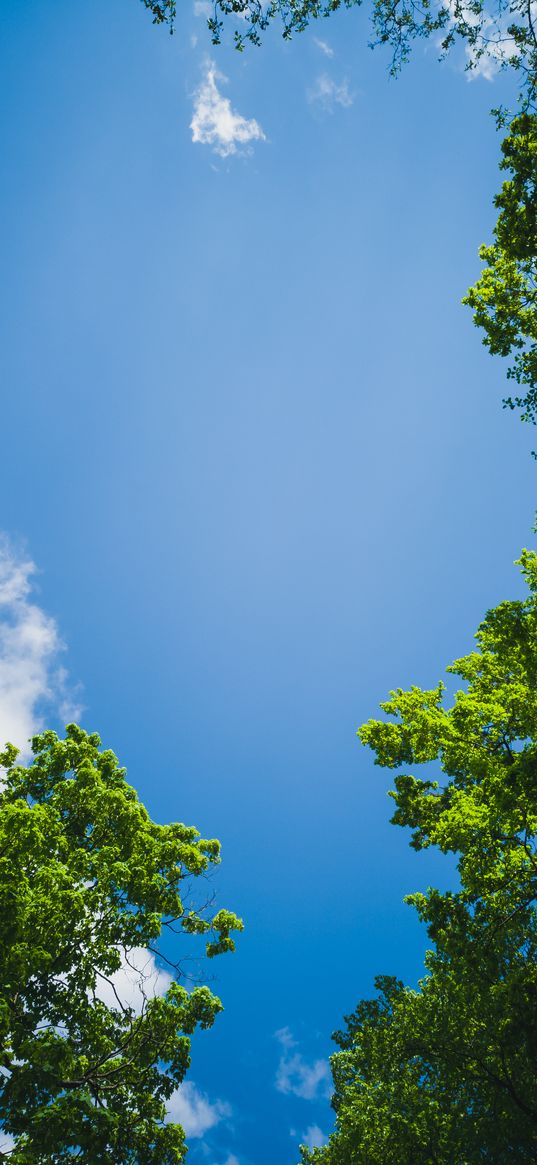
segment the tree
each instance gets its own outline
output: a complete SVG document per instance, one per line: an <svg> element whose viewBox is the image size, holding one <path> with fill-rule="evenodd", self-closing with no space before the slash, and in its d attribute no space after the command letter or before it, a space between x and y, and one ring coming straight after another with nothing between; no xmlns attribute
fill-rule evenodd
<svg viewBox="0 0 537 1165"><path fill-rule="evenodd" d="M526 601L504 602L488 613L477 634L477 650L447 668L465 684L446 707L445 688L396 690L381 707L390 719L369 721L359 731L360 739L374 750L377 764L396 770L407 765L434 766L434 772L423 777L399 773L395 778L393 823L413 829L411 844L418 850L434 845L458 857L459 888L443 894L434 889L407 898L425 924L432 946L426 957L424 978L415 990L388 976L377 979L377 998L361 1002L335 1038L340 1049L332 1058L336 1129L325 1149L303 1150L303 1162L313 1165L503 1165L537 1158L537 554L524 552L520 561L530 592Z"/></svg>
<svg viewBox="0 0 537 1165"><path fill-rule="evenodd" d="M537 423L537 115L523 114L512 122L509 133L502 145L503 157L501 168L511 174L494 201L500 212L494 231L494 243L480 248L480 256L487 265L476 284L470 289L463 301L474 309L474 322L485 331L483 342L492 354L515 357L507 373L522 389L522 393L504 400L505 407L522 409L522 419Z"/></svg>
<svg viewBox="0 0 537 1165"><path fill-rule="evenodd" d="M209 1028L222 1005L205 985L189 991L177 981L180 963L172 963L167 993L157 995L140 973L138 1006L122 998L117 983L119 969L145 951L147 964L154 963L161 934L206 935L206 954L211 957L234 948L232 935L243 923L227 910L211 911L184 904L195 883L219 858L219 842L202 839L193 827L154 824L111 751L99 751L100 739L71 724L63 740L50 730L32 739L33 759L27 766L17 764L17 750L8 745L0 760L5 770L0 797L0 1123L15 1147L0 1157L16 1165L72 1165L177 1165L186 1155L181 1126L165 1121L167 1101L183 1079L190 1062L190 1037L196 1027Z"/></svg>
<svg viewBox="0 0 537 1165"><path fill-rule="evenodd" d="M415 39L433 37L440 44L442 53L446 53L458 42L462 42L466 48L467 69L475 68L484 57L488 57L499 67L511 67L520 73L526 102L535 99L537 80L537 29L531 0L446 0L435 3L430 0L372 0L371 18L372 30L372 45L387 45L392 53L391 72L396 73L409 56ZM219 43L225 23L235 21L234 40L237 48L242 49L247 42L259 44L261 34L275 18L280 18L284 38L290 38L294 32L303 31L312 20L329 16L339 8L360 6L363 0L214 0L214 12L208 22L214 43ZM154 23L165 23L173 30L176 13L176 0L141 0L152 13Z"/></svg>

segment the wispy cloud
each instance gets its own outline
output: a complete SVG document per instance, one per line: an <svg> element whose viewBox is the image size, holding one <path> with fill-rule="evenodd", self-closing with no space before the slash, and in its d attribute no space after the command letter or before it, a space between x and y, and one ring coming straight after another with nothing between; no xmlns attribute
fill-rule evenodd
<svg viewBox="0 0 537 1165"><path fill-rule="evenodd" d="M319 106L331 113L336 105L347 108L353 105L355 95L350 91L348 80L344 77L340 82L336 81L326 73L320 73L313 85L307 91L307 97L310 104Z"/></svg>
<svg viewBox="0 0 537 1165"><path fill-rule="evenodd" d="M147 1000L166 993L173 980L173 976L156 962L154 955L145 948L138 947L122 954L122 966L112 975L106 978L98 976L96 996L109 1007L115 1009L120 1007L131 1008L139 1015L142 1011Z"/></svg>
<svg viewBox="0 0 537 1165"><path fill-rule="evenodd" d="M330 1070L328 1062L320 1059L309 1061L298 1051L293 1050L297 1045L288 1027L284 1028L275 1033L275 1037L283 1048L276 1075L275 1086L277 1090L285 1094L292 1094L306 1100L314 1100L321 1096L327 1097L331 1094L330 1081Z"/></svg>
<svg viewBox="0 0 537 1165"><path fill-rule="evenodd" d="M326 42L320 38L314 37L313 39L315 44L324 55L331 59L334 57L334 51L332 47Z"/></svg>
<svg viewBox="0 0 537 1165"><path fill-rule="evenodd" d="M168 1102L167 1113L169 1120L180 1124L183 1128L187 1137L199 1138L225 1118L231 1116L231 1107L220 1099L211 1103L207 1096L197 1089L194 1083L187 1081L180 1086L172 1095Z"/></svg>
<svg viewBox="0 0 537 1165"><path fill-rule="evenodd" d="M479 11L469 2L460 6L453 0L445 0L445 7L453 15L450 23L454 27L461 18L472 28L479 29L475 43L465 43L464 51L467 67L467 77L469 81L481 79L491 82L495 79L504 64L510 59L519 55L519 48L509 30L509 21L505 16L491 15ZM533 0L529 7L537 17L537 3ZM439 47L442 43L445 33L436 40Z"/></svg>
<svg viewBox="0 0 537 1165"><path fill-rule="evenodd" d="M322 1131L318 1125L310 1125L302 1136L301 1143L305 1145L310 1149L322 1147L328 1143L328 1138Z"/></svg>
<svg viewBox="0 0 537 1165"><path fill-rule="evenodd" d="M297 1042L288 1026L286 1026L274 1032L274 1038L280 1043L282 1047L288 1049L297 1046Z"/></svg>
<svg viewBox="0 0 537 1165"><path fill-rule="evenodd" d="M208 145L222 158L248 151L252 142L265 140L265 134L256 119L247 119L233 109L230 100L219 91L217 82L226 82L227 78L218 72L213 61L206 61L204 69L204 75L200 85L194 95L194 109L191 124L193 142Z"/></svg>
<svg viewBox="0 0 537 1165"><path fill-rule="evenodd" d="M491 82L496 78L507 58L518 54L516 43L508 33L506 28L495 39L494 34L481 55L477 52L474 46L465 44L465 54L469 67L467 73L467 77L469 81L481 79ZM491 19L484 22L485 37L491 26L494 30L495 21Z"/></svg>
<svg viewBox="0 0 537 1165"><path fill-rule="evenodd" d="M35 563L25 554L16 549L5 534L0 534L0 747L9 741L21 749L23 756L28 755L28 739L43 726L45 712L65 721L79 718L81 708L74 703L69 693L68 674L59 662L64 648L56 621L32 600L33 581L37 570Z"/></svg>
<svg viewBox="0 0 537 1165"><path fill-rule="evenodd" d="M489 81L493 81L497 75L501 68L501 60L488 53L478 58L473 59L470 51L467 46L465 51L468 58L471 62L471 67L468 71L467 76L469 81L481 79Z"/></svg>

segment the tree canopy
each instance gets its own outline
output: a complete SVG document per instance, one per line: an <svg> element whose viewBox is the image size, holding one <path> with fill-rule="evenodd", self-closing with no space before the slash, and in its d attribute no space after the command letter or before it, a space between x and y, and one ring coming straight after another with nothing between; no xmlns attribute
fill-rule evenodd
<svg viewBox="0 0 537 1165"><path fill-rule="evenodd" d="M371 0L371 45L386 45L392 52L391 68L394 73L408 59L414 40L433 36L444 54L460 41L465 46L467 68L474 68L487 56L499 67L510 66L520 73L526 100L534 100L537 83L537 33L532 4L524 0L424 0ZM261 35L274 19L279 19L284 37L289 39L294 32L302 31L315 19L328 17L340 7L360 7L363 0L213 0L213 12L208 22L214 43L218 43L226 25L232 27L235 44L241 50L247 42L259 44ZM166 24L173 30L176 14L176 0L141 0L152 14L154 23Z"/></svg>
<svg viewBox="0 0 537 1165"><path fill-rule="evenodd" d="M524 551L520 561L530 591L527 600L504 602L488 613L477 634L477 650L455 662L446 670L464 682L449 704L443 682L432 690L395 690L381 706L389 720L371 720L360 729L361 740L373 749L377 764L395 770L408 765L435 766L430 776L399 773L395 778L393 823L412 828L412 845L418 850L434 845L443 852L457 854L459 887L443 894L434 889L407 897L425 924L431 945L426 957L425 975L416 990L391 977L379 977L375 999L362 1001L335 1038L339 1049L332 1058L336 1130L325 1148L302 1151L306 1165L432 1165L499 1165L536 1159L537 1146L537 555Z"/></svg>
<svg viewBox="0 0 537 1165"><path fill-rule="evenodd" d="M169 988L164 995L155 993L139 971L139 1004L123 999L117 984L117 974L141 948L149 965L159 952L158 939L166 930L185 935L205 935L206 954L210 957L234 948L232 933L243 926L233 913L188 904L197 880L219 859L219 842L202 839L196 829L181 824L159 825L152 821L111 750L101 751L99 737L70 724L63 740L50 730L32 739L33 759L27 766L17 764L17 751L10 745L0 757L5 770L0 796L0 1123L15 1147L0 1157L16 1165L60 1165L74 1160L89 1165L177 1165L185 1156L183 1129L166 1121L166 1105L190 1064L190 1036L197 1027L209 1028L222 1005L205 985L189 990L177 981L180 965L167 959Z"/></svg>
<svg viewBox="0 0 537 1165"><path fill-rule="evenodd" d="M485 269L463 301L473 308L475 324L484 330L484 343L491 353L514 358L507 375L522 389L520 393L505 400L506 407L522 409L523 420L537 422L537 116L525 113L515 119L502 146L503 157L500 167L511 175L493 201L500 211L494 231L494 243L480 247L480 256L486 263Z"/></svg>

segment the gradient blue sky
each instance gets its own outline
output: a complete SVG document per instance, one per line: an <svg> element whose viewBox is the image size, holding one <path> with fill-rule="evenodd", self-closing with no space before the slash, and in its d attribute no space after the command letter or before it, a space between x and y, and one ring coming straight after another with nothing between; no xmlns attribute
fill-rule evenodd
<svg viewBox="0 0 537 1165"><path fill-rule="evenodd" d="M398 82L388 80L386 54L369 52L366 11L341 12L286 45L275 28L260 50L211 49L203 18L185 5L174 38L154 27L138 0L3 0L0 60L2 103L0 354L3 391L0 523L18 556L26 550L39 568L36 602L64 639L65 690L84 703L83 719L127 764L130 778L158 820L183 819L223 842L223 864L216 881L220 901L244 915L247 927L236 956L210 966L226 1009L213 1031L195 1041L189 1100L206 1132L191 1139L193 1164L292 1165L306 1131L332 1128L323 1064L330 1051L330 1034L382 971L417 980L425 944L402 893L452 876L444 858L410 852L406 836L389 826L388 780L356 741L355 731L392 686L436 683L448 661L467 650L484 609L522 589L511 562L530 537L534 505L533 432L501 408L506 369L487 355L460 298L478 271L477 248L492 229L499 143L488 109L510 93L504 79L466 81L460 58L439 66L434 47L420 45ZM216 61L216 89L258 131L232 154L192 140L192 113L206 95L211 60Z"/></svg>

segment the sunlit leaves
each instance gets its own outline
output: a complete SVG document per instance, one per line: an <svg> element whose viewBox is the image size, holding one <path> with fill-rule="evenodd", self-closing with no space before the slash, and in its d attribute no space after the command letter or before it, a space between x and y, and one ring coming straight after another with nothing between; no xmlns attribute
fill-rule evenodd
<svg viewBox="0 0 537 1165"><path fill-rule="evenodd" d="M431 948L425 958L425 976L415 991L393 978L379 977L375 999L362 1001L335 1038L340 1050L332 1057L336 1129L326 1147L302 1152L306 1165L509 1165L534 1160L537 1150L537 555L524 551L520 563L530 591L527 600L503 603L488 613L477 633L477 650L447 668L463 683L450 701L442 684L431 691L397 689L381 707L389 720L370 721L359 730L362 740L373 748L378 763L391 769L425 764L424 777L398 772L392 794L396 804L393 822L411 828L416 849L432 845L458 856L459 887L445 893L432 889L406 897L427 928Z"/></svg>
<svg viewBox="0 0 537 1165"><path fill-rule="evenodd" d="M512 358L507 374L522 390L516 395L507 397L504 403L507 407L521 409L523 419L535 423L537 419L537 116L525 113L512 122L509 134L502 146L503 156L501 167L512 174L494 200L500 212L494 231L494 243L481 248L480 255L486 266L478 281L468 292L464 300L474 310L474 323L484 331L483 341L491 353Z"/></svg>
<svg viewBox="0 0 537 1165"><path fill-rule="evenodd" d="M161 826L152 821L111 751L101 751L99 738L71 725L62 741L51 731L33 739L34 760L29 766L17 766L15 750L8 748L0 759L6 770L0 795L0 1045L1 1053L0 1122L17 1145L8 1158L16 1165L58 1165L75 1160L92 1165L176 1165L185 1157L182 1128L165 1122L167 1100L182 1081L190 1062L190 1037L197 1027L209 1028L222 1005L205 985L188 990L179 980L180 965L168 951L165 995L152 988L158 937L174 931L173 950L181 937L203 935L208 956L234 949L233 934L243 924L226 909L213 913L204 893L197 907L192 905L193 880L219 861L219 842L202 839L194 828L177 823ZM148 974L139 969L136 1000L117 988L117 976L122 968L137 971L131 952L147 951Z"/></svg>

